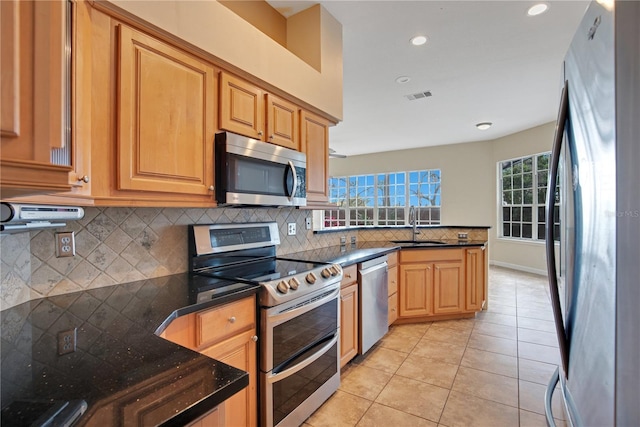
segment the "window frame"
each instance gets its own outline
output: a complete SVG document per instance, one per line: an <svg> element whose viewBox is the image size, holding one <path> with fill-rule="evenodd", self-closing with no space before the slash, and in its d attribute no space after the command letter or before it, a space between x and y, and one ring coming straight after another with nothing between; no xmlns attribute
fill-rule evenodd
<svg viewBox="0 0 640 427"><path fill-rule="evenodd" d="M544 222L548 177L551 154L550 150L527 155L501 160L496 163L497 214L497 238L515 242L545 244ZM508 175L511 179L510 187L505 189L504 186L506 177L503 173L506 162L511 162L511 168L518 161L522 168L517 174L512 171ZM555 217L554 225L559 231L560 190L560 180L555 191L556 192ZM525 173L524 166L527 159L531 159L531 170L526 172L531 174L531 187L525 187ZM523 237L524 225L530 225L531 237ZM547 168L539 166L540 158L547 156ZM513 203L515 198L515 191L521 191L520 203ZM525 191L531 190L531 203L526 203ZM505 191L511 192L511 203L505 203ZM530 221L525 221L525 209L530 209ZM505 209L509 209L510 218L505 225ZM514 236L514 230L515 225L520 225L519 236ZM510 234L505 236L505 227L510 224ZM544 174L546 182L541 185L540 174ZM521 180L517 189L515 185L516 175ZM517 220L512 220L514 212L520 212ZM544 196L541 203L541 196L540 191L544 189ZM559 232L554 234L559 237Z"/></svg>
<svg viewBox="0 0 640 427"><path fill-rule="evenodd" d="M418 225L441 225L442 192L441 194L442 170L437 168L412 171L400 171L329 177L329 202L338 204L337 209L327 209L323 211L323 229L334 229L338 228L371 226L382 227L404 227L408 225L408 216L412 200L418 198L417 213ZM338 181L342 181L347 187L333 184ZM364 199L365 205L352 206ZM431 197L428 204L419 203ZM411 181L413 173L418 180ZM346 195L346 200L338 196L342 194ZM416 191L416 195L411 195L412 188ZM427 193L423 193L423 189L428 189ZM429 179L423 182L425 176ZM431 192L432 188L436 193Z"/></svg>

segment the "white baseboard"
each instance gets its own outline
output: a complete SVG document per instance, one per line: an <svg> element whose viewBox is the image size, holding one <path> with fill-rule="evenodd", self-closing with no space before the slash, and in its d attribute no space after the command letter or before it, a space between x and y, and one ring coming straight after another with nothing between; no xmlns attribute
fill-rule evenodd
<svg viewBox="0 0 640 427"><path fill-rule="evenodd" d="M547 276L547 271L519 265L507 263L499 261L495 261L491 260L488 264L497 266L516 270L526 272L543 276Z"/></svg>

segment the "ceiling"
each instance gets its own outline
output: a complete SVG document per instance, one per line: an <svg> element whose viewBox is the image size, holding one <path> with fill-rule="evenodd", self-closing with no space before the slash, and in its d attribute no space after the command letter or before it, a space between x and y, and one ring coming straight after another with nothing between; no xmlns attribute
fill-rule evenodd
<svg viewBox="0 0 640 427"><path fill-rule="evenodd" d="M561 62L589 1L545 1L550 7L544 14L533 17L527 16L527 9L536 2L527 0L495 1L410 1L270 0L270 4L286 17L318 2L343 25L344 87L344 116L342 122L330 130L330 146L340 154L351 155L493 139L543 124L554 120L559 99ZM422 46L411 46L409 39L419 34L428 36L428 42ZM404 96L429 90L433 96L410 101ZM484 131L476 130L475 123L492 122L494 126ZM399 76L408 76L412 80L403 84L395 83Z"/></svg>

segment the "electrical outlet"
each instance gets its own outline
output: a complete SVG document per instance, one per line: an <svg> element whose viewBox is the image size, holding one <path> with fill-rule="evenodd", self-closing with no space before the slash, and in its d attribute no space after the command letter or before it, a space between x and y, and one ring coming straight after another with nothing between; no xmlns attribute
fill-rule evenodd
<svg viewBox="0 0 640 427"><path fill-rule="evenodd" d="M75 256L75 241L74 232L61 232L55 233L56 241L56 257L68 257Z"/></svg>
<svg viewBox="0 0 640 427"><path fill-rule="evenodd" d="M288 223L288 235L291 236L296 235L296 223Z"/></svg>
<svg viewBox="0 0 640 427"><path fill-rule="evenodd" d="M467 240L468 238L468 233L458 233L458 239L461 240Z"/></svg>
<svg viewBox="0 0 640 427"><path fill-rule="evenodd" d="M310 230L312 227L312 219L311 217L307 217L305 220L305 225L307 230Z"/></svg>
<svg viewBox="0 0 640 427"><path fill-rule="evenodd" d="M341 245L345 245L346 243L346 236L341 236L340 239L340 243Z"/></svg>
<svg viewBox="0 0 640 427"><path fill-rule="evenodd" d="M76 328L68 330L59 332L57 336L58 342L58 354L62 355L76 351Z"/></svg>
<svg viewBox="0 0 640 427"><path fill-rule="evenodd" d="M351 236L351 243L352 245L356 245L356 236Z"/></svg>

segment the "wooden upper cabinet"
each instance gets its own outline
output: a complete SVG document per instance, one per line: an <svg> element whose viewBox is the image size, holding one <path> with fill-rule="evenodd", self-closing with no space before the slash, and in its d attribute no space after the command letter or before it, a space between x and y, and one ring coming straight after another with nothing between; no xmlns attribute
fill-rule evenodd
<svg viewBox="0 0 640 427"><path fill-rule="evenodd" d="M329 139L328 135L329 127L329 122L323 118L303 110L301 110L301 151L306 153L307 161L307 204L310 205L328 203L328 191Z"/></svg>
<svg viewBox="0 0 640 427"><path fill-rule="evenodd" d="M118 189L209 195L214 177L213 160L215 75L212 65L160 41L121 24L119 26L117 108L118 170Z"/></svg>
<svg viewBox="0 0 640 427"><path fill-rule="evenodd" d="M220 96L219 117L220 121L219 128L260 140L264 140L265 132L265 94L263 90L245 81L224 72L220 72Z"/></svg>
<svg viewBox="0 0 640 427"><path fill-rule="evenodd" d="M300 151L299 132L299 108L294 104L277 97L271 94L266 94L266 101L267 108L266 121L266 141L275 144L298 151Z"/></svg>
<svg viewBox="0 0 640 427"><path fill-rule="evenodd" d="M2 0L0 4L1 34L0 40L1 92L0 111L1 157L0 178L3 198L20 195L57 192L69 190L68 176L70 171L69 141L65 134L66 96L70 90L65 70L68 64L65 55L66 22L67 4L62 1L32 1Z"/></svg>

